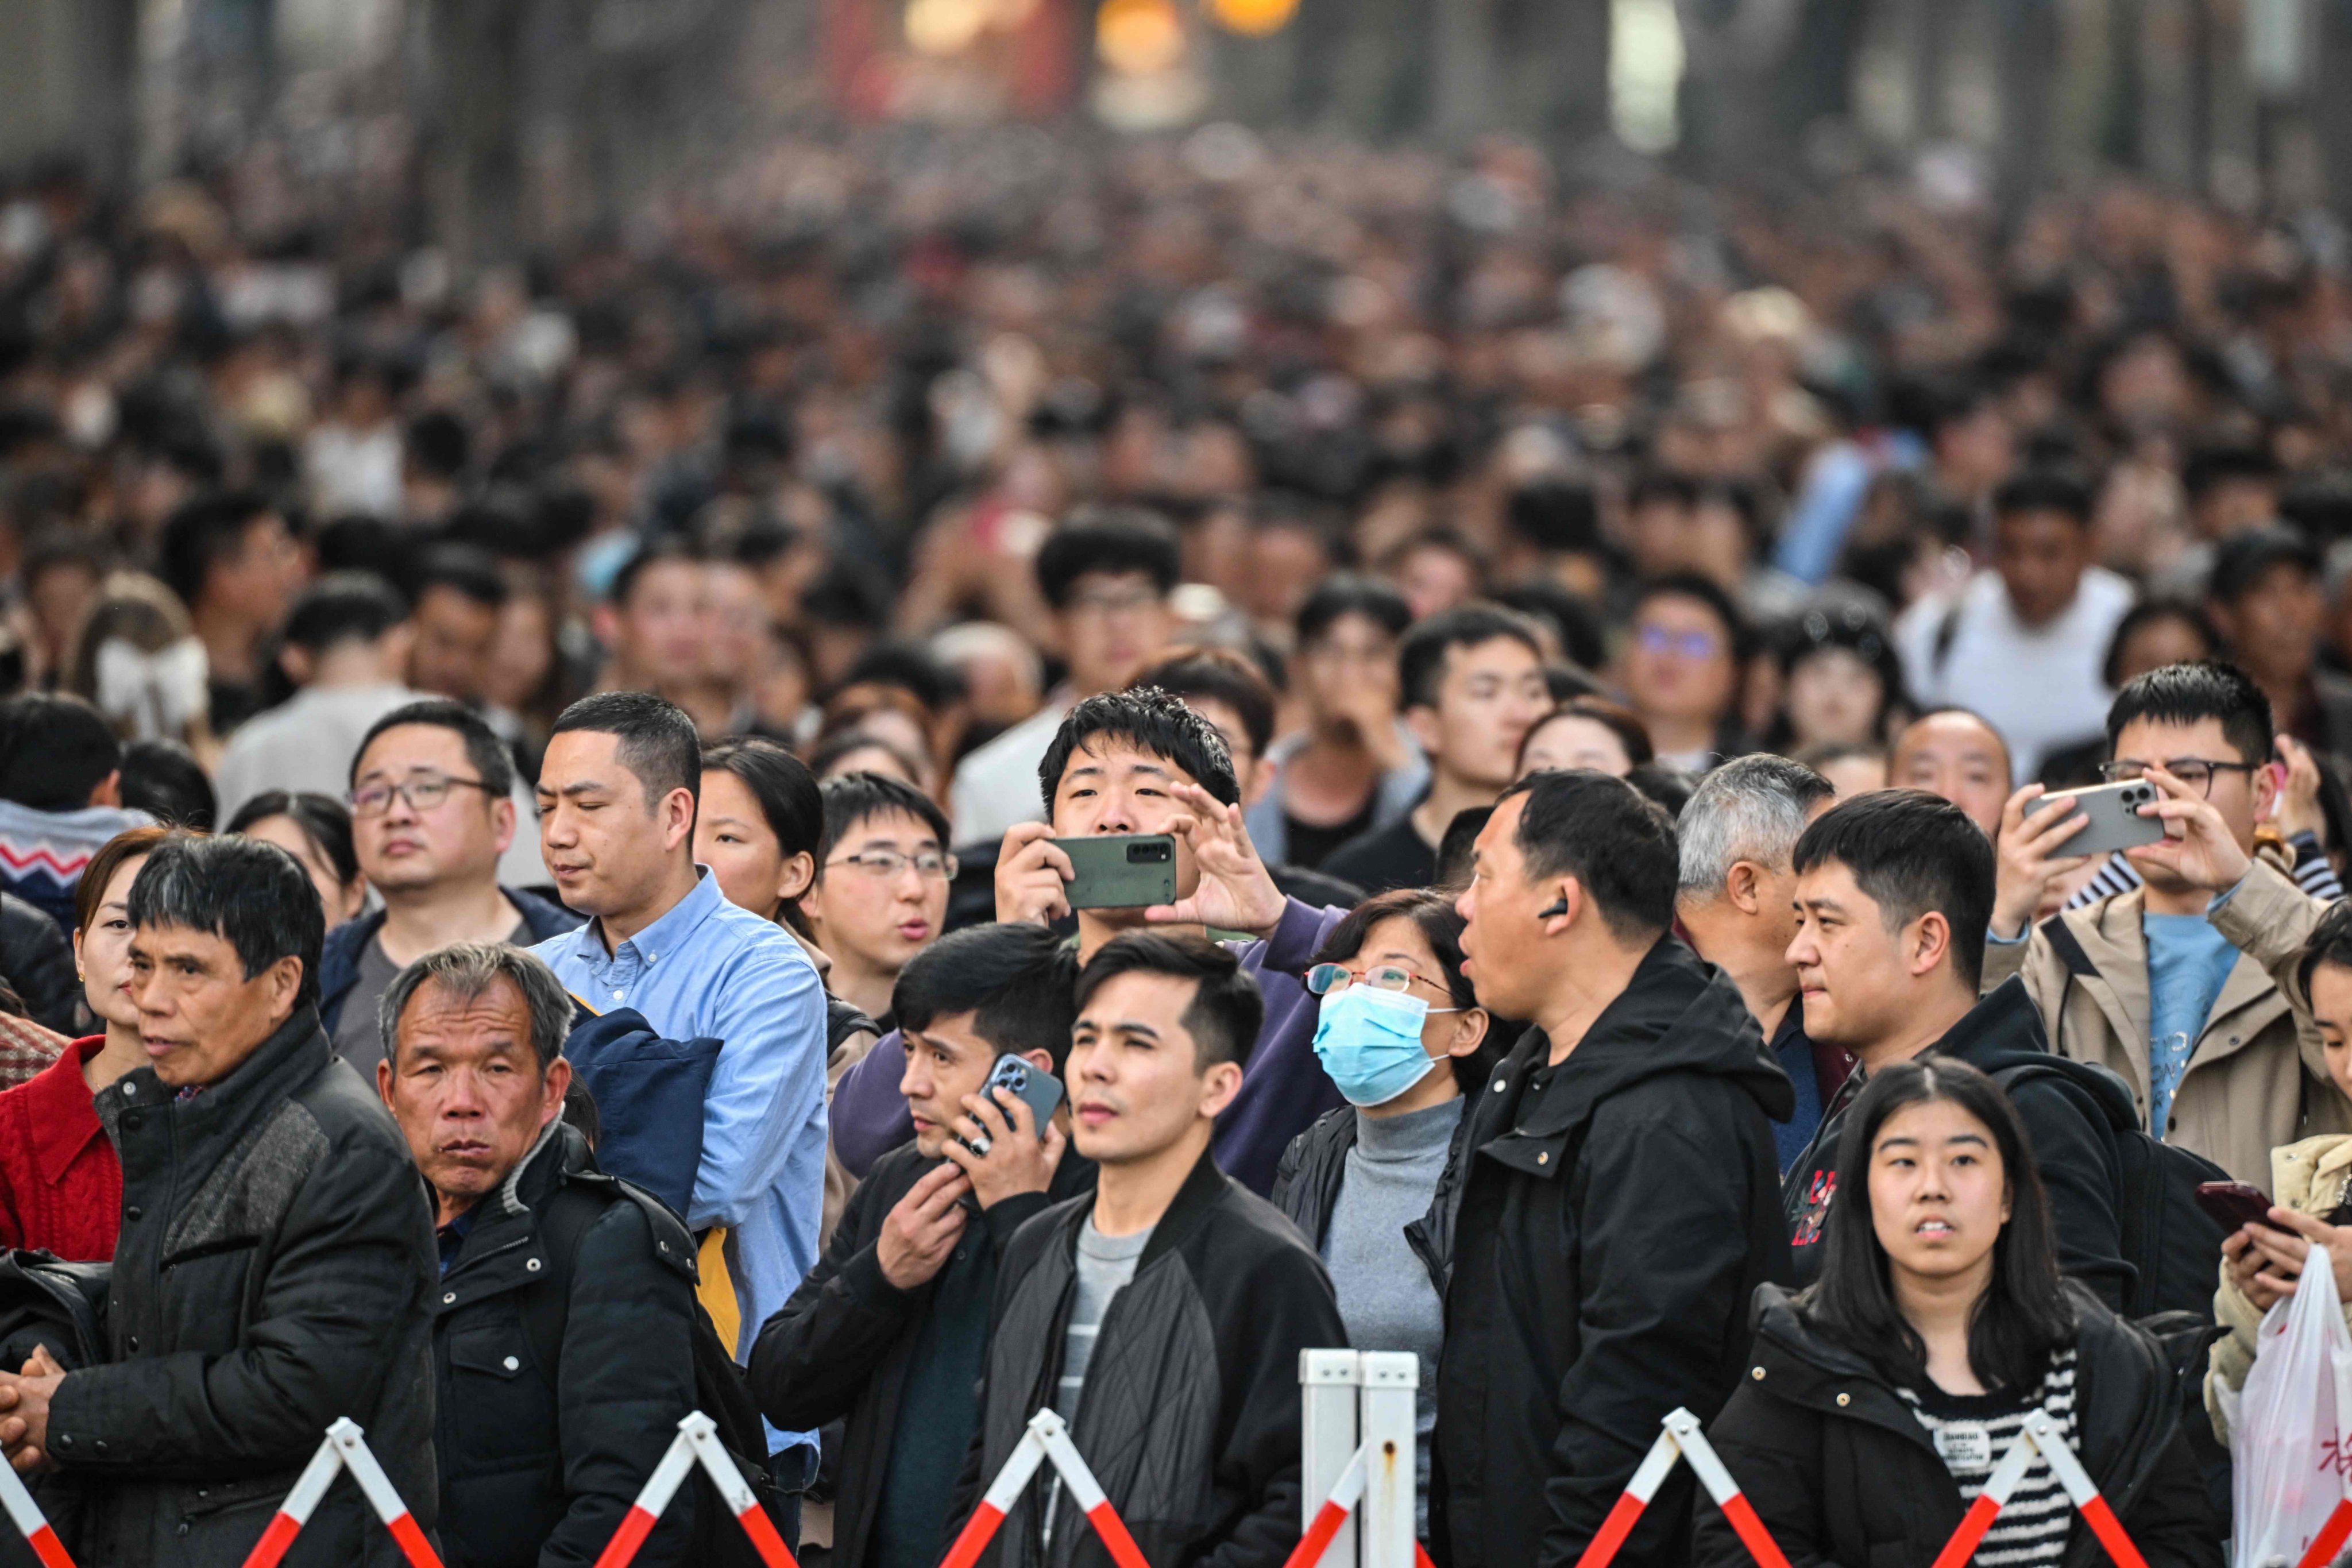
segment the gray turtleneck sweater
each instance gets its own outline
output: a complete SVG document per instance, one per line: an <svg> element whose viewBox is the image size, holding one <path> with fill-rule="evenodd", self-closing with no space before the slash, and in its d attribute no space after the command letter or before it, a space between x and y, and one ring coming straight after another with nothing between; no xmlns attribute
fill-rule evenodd
<svg viewBox="0 0 2352 1568"><path fill-rule="evenodd" d="M1396 1117L1372 1118L1358 1110L1358 1142L1348 1153L1340 1189L1321 1247L1353 1349L1413 1352L1421 1362L1417 1422L1418 1492L1425 1500L1435 1408L1436 1369L1443 1329L1443 1306L1425 1266L1408 1246L1402 1227L1426 1215L1465 1102L1459 1098ZM1418 1522L1421 1535L1427 1536L1425 1512Z"/></svg>

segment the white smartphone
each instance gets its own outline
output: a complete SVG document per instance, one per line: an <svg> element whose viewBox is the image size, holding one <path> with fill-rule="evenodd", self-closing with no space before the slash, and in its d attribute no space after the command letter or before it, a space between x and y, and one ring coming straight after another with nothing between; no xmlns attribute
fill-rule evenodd
<svg viewBox="0 0 2352 1568"><path fill-rule="evenodd" d="M2028 811L2039 810L2043 802L2071 801L2090 823L2053 852L2061 856L2103 855L2155 842L2168 836L2161 818L2139 816L2139 808L2158 799L2157 785L2143 779L2049 794L2028 807Z"/></svg>

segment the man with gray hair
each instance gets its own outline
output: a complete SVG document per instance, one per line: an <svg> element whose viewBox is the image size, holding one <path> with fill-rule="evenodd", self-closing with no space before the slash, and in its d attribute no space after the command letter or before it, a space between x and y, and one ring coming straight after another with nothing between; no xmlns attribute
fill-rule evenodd
<svg viewBox="0 0 2352 1568"><path fill-rule="evenodd" d="M682 1224L663 1204L597 1171L585 1138L562 1118L572 1066L560 1056L573 1005L550 966L526 950L475 942L442 947L411 963L385 988L378 1008L383 1056L376 1069L379 1093L399 1124L435 1205L440 1283L431 1295L442 1534L447 1560L478 1568L535 1568L543 1562L593 1562L614 1534L664 1449L663 1436L695 1406L693 1245ZM681 1489L635 1561L682 1565L691 1552L695 1487Z"/></svg>
<svg viewBox="0 0 2352 1568"><path fill-rule="evenodd" d="M1843 1049L1811 1041L1806 1035L1796 971L1785 955L1797 932L1791 850L1810 822L1835 802L1833 786L1812 770L1780 756L1759 752L1716 768L1699 785L1678 818L1679 869L1675 915L1694 948L1732 979L1798 1092L1792 1119L1773 1128L1779 1162L1783 1173L1813 1137L1826 1103L1852 1065Z"/></svg>

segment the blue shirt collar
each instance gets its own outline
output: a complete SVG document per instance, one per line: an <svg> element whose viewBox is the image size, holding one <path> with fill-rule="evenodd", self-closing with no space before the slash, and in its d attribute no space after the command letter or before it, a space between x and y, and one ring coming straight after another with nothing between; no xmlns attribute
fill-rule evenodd
<svg viewBox="0 0 2352 1568"><path fill-rule="evenodd" d="M603 934L601 917L593 918L579 929L575 951L582 959L601 967L617 961L623 949L634 948L646 962L654 963L682 947L704 921L726 904L716 879L707 867L698 864L696 887L661 916L607 952Z"/></svg>

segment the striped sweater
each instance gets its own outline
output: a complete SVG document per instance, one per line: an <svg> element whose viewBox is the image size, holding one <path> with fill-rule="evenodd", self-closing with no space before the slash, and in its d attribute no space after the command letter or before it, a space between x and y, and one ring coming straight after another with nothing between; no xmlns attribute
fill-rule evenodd
<svg viewBox="0 0 2352 1568"><path fill-rule="evenodd" d="M2054 1352L2040 1384L2024 1399L2008 1392L1962 1397L1931 1387L1924 1394L1904 1388L1897 1391L1928 1435L1967 1502L1973 1502L1995 1468L2021 1436L2028 1412L2044 1410L2070 1447L2078 1443L2075 1405L2075 1351L2070 1346ZM2037 1453L2005 1506L1998 1513L1973 1558L1979 1568L2055 1568L2062 1562L2074 1518L2072 1505L2043 1456Z"/></svg>
<svg viewBox="0 0 2352 1568"><path fill-rule="evenodd" d="M2314 835L2301 831L2288 841L2296 856L2293 878L2307 895L2323 903L2332 903L2344 897L2345 889ZM2142 885L2143 879L2122 852L2115 852L2094 877L2065 901L2063 908L2071 911Z"/></svg>

